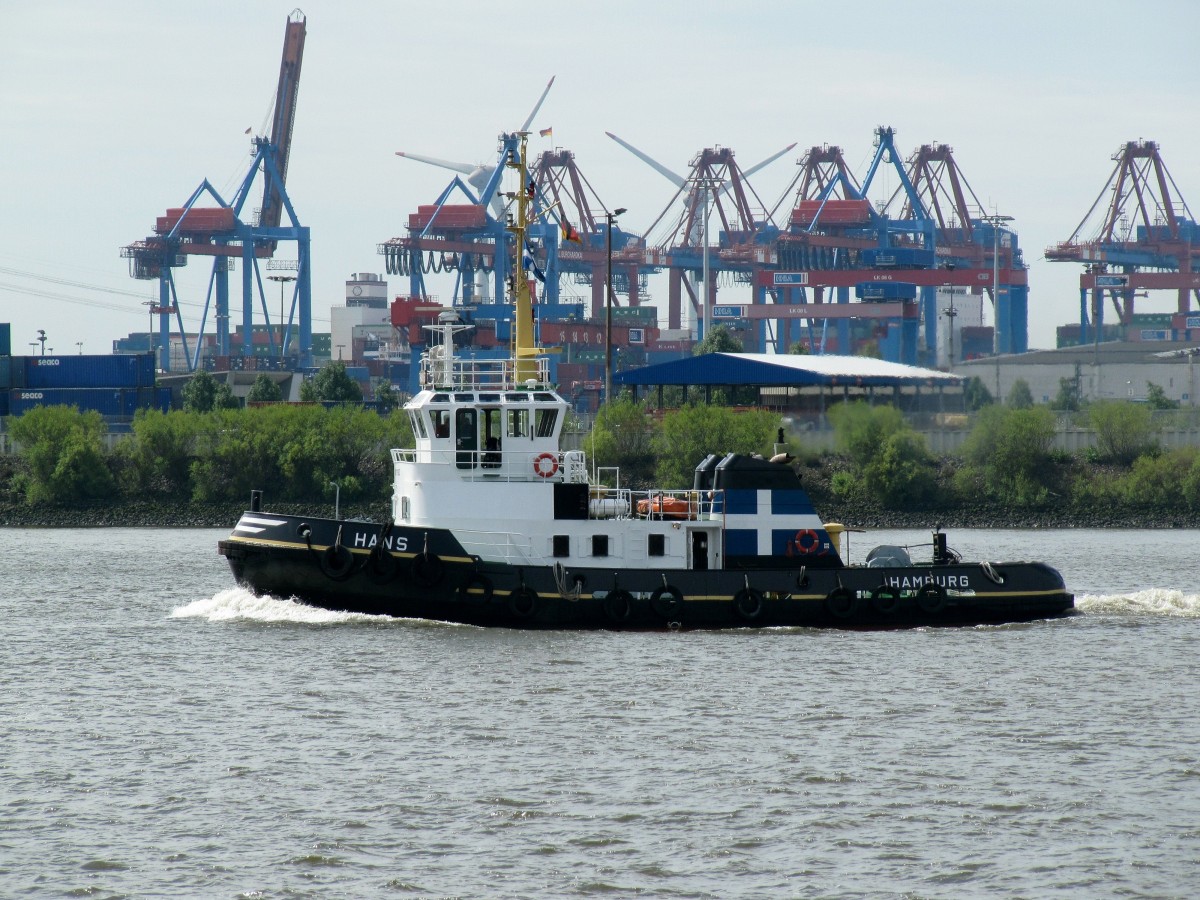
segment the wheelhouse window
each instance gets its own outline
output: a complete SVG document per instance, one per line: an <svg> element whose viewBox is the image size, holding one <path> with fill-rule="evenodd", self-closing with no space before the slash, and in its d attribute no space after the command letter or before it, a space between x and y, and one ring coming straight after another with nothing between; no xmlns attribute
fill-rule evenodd
<svg viewBox="0 0 1200 900"><path fill-rule="evenodd" d="M538 408L535 410L536 418L536 433L538 437L553 437L558 414L558 408Z"/></svg>
<svg viewBox="0 0 1200 900"><path fill-rule="evenodd" d="M446 439L450 438L450 421L451 423L450 411L445 409L432 409L430 413L433 435L435 438Z"/></svg>
<svg viewBox="0 0 1200 900"><path fill-rule="evenodd" d="M415 435L420 438L427 438L428 434L423 416L415 410L409 410L410 425Z"/></svg>
<svg viewBox="0 0 1200 900"><path fill-rule="evenodd" d="M526 437L530 435L529 422L530 409L526 408L511 409L507 409L507 434L511 437Z"/></svg>

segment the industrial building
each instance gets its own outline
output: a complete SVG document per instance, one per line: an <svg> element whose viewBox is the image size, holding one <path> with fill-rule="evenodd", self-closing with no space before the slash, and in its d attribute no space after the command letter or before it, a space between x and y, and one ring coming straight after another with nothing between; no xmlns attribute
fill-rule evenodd
<svg viewBox="0 0 1200 900"><path fill-rule="evenodd" d="M889 404L910 412L963 412L963 378L943 372L865 357L786 355L751 353L713 353L619 373L613 377L614 385L631 388L635 399L643 396L662 407L665 387L702 387L707 401L715 388L755 388L759 406L803 416L821 417L832 403L858 400Z"/></svg>
<svg viewBox="0 0 1200 900"><path fill-rule="evenodd" d="M955 374L967 377L978 377L994 396L1005 399L1019 379L1028 383L1035 403L1048 403L1056 400L1065 383L1084 402L1119 399L1137 401L1146 400L1150 383L1161 387L1166 397L1186 406L1196 406L1198 385L1197 358L1200 348L1193 347L1173 348L1160 344L1140 342L1101 342L1092 344L967 361L955 366Z"/></svg>

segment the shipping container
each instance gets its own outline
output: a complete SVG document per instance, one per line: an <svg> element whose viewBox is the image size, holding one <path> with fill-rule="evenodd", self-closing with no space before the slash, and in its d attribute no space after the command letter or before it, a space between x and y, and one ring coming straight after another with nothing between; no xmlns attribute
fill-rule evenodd
<svg viewBox="0 0 1200 900"><path fill-rule="evenodd" d="M895 282L864 282L856 284L855 289L856 297L862 300L879 301L903 301L916 299L917 293L917 286L911 283Z"/></svg>
<svg viewBox="0 0 1200 900"><path fill-rule="evenodd" d="M486 214L483 206L478 204L444 204L440 209L435 205L419 205L417 213L409 215L409 222L408 226L410 230L423 230L433 221L432 231L459 229L476 229L484 227L486 223Z"/></svg>
<svg viewBox="0 0 1200 900"><path fill-rule="evenodd" d="M178 233L211 233L234 230L235 220L232 208L220 207L192 207L187 213L184 219L184 208L168 208L167 215L156 218L155 232L159 234L168 234L183 217L183 222Z"/></svg>
<svg viewBox="0 0 1200 900"><path fill-rule="evenodd" d="M0 323L0 357L7 357L11 356L11 323Z"/></svg>
<svg viewBox="0 0 1200 900"><path fill-rule="evenodd" d="M864 225L870 223L870 208L869 201L865 199L830 199L825 201L822 209L822 202L818 200L802 200L791 213L790 224L794 226L808 226L812 224L820 210L819 226L824 225L837 226Z"/></svg>
<svg viewBox="0 0 1200 900"><path fill-rule="evenodd" d="M881 268L932 268L935 262L933 251L921 248L901 247L893 248L870 248L862 251L861 258L864 265L868 267Z"/></svg>
<svg viewBox="0 0 1200 900"><path fill-rule="evenodd" d="M34 408L45 406L74 406L83 411L95 411L104 416L126 417L133 416L139 406L139 388L47 388L35 388L13 389L8 392L10 411L12 415L20 415Z"/></svg>
<svg viewBox="0 0 1200 900"><path fill-rule="evenodd" d="M154 361L152 354L34 356L22 357L24 370L24 386L30 388L62 388L139 387L152 386L155 381Z"/></svg>

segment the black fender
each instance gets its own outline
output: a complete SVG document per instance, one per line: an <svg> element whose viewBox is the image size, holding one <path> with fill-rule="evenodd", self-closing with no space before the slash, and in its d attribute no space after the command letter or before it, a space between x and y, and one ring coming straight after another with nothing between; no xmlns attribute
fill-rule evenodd
<svg viewBox="0 0 1200 900"><path fill-rule="evenodd" d="M747 587L733 597L733 606L736 613L742 620L751 621L757 618L763 611L764 597L762 593L756 589Z"/></svg>

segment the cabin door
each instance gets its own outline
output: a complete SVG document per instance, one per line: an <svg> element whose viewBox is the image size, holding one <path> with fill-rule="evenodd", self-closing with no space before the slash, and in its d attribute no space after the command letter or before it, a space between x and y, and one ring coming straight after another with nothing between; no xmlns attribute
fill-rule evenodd
<svg viewBox="0 0 1200 900"><path fill-rule="evenodd" d="M466 408L456 410L455 429L456 466L460 469L468 469L477 467L479 461L477 423L477 414L475 409Z"/></svg>
<svg viewBox="0 0 1200 900"><path fill-rule="evenodd" d="M691 569L696 570L707 570L709 566L709 535L707 531L701 530L690 531L691 541Z"/></svg>

